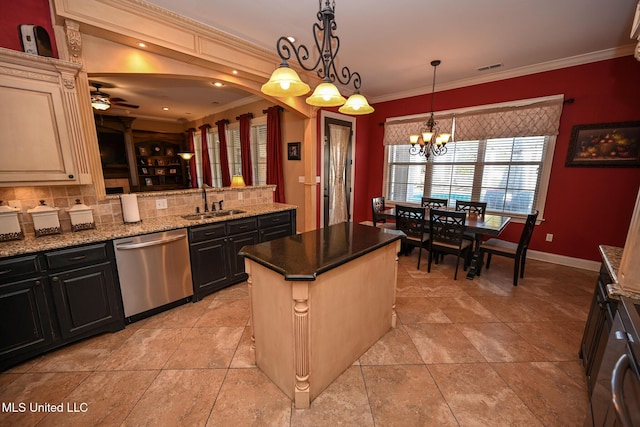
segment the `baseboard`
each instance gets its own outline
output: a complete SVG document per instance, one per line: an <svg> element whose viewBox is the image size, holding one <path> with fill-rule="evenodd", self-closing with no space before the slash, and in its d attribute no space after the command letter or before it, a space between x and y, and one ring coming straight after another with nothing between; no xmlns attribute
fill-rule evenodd
<svg viewBox="0 0 640 427"><path fill-rule="evenodd" d="M556 254L548 253L532 250L527 250L527 258L573 267L593 271L600 271L601 262L594 261L570 257Z"/></svg>

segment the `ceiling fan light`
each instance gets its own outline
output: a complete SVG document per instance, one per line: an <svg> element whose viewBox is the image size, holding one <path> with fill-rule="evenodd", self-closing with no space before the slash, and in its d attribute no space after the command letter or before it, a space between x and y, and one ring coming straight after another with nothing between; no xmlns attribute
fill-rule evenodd
<svg viewBox="0 0 640 427"><path fill-rule="evenodd" d="M261 90L265 95L280 97L299 96L307 94L310 90L310 86L303 82L295 71L289 67L287 63L283 62L272 74L268 82L262 85Z"/></svg>
<svg viewBox="0 0 640 427"><path fill-rule="evenodd" d="M91 104L94 109L102 111L108 110L111 106L110 102L108 99L98 96L96 96L91 98Z"/></svg>
<svg viewBox="0 0 640 427"><path fill-rule="evenodd" d="M310 105L322 107L330 107L345 105L346 100L339 92L337 88L334 84L327 82L323 82L317 86L312 95L306 99L306 103Z"/></svg>
<svg viewBox="0 0 640 427"><path fill-rule="evenodd" d="M362 95L357 92L350 96L347 100L344 105L339 108L339 112L345 114L356 115L360 115L369 114L373 112L374 108L370 106L366 98Z"/></svg>

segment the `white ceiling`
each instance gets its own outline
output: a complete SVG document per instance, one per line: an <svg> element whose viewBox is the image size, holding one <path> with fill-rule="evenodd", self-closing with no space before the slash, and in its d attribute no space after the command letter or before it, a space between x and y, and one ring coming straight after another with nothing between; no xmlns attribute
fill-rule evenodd
<svg viewBox="0 0 640 427"><path fill-rule="evenodd" d="M431 92L433 71L429 61L436 59L443 60L437 71L436 91L522 75L620 56L632 54L635 41L630 39L630 31L638 0L396 0L392 2L365 0L337 0L335 7L336 35L340 38L339 65L360 73L362 80L361 91L372 103ZM312 30L319 4L317 0L238 0L228 1L192 0L146 0L151 3L274 51L279 36L292 36L310 48L314 47ZM169 90L169 83L181 83L163 81L164 95L177 102L179 98L187 98L211 106L211 102L236 102L241 94L233 93L216 101L215 96L198 97L203 88ZM142 106L146 98L124 92L113 95ZM189 119L198 118L195 106L182 105L172 118L181 117L191 108ZM481 72L478 68L495 64L503 64L498 68ZM132 83L143 91L146 81ZM148 88L150 92L157 93L157 88Z"/></svg>

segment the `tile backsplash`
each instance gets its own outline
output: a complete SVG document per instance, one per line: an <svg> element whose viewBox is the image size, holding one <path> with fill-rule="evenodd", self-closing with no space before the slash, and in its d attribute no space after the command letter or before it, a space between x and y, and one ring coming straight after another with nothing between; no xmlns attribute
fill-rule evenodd
<svg viewBox="0 0 640 427"><path fill-rule="evenodd" d="M108 195L106 199L98 201L93 185L76 185L70 186L7 187L0 189L0 199L3 205L19 206L21 210L19 218L22 229L25 235L34 235L34 230L32 216L26 211L40 204L39 200L44 200L47 205L60 208L59 213L60 224L63 232L71 232L71 224L68 209L74 205L77 199L93 209L93 215L97 228L102 224L123 223L123 218L119 195ZM141 219L178 215L182 215L195 212L198 206L202 212L204 208L204 201L201 188L182 190L138 193L138 205ZM212 203L222 200L224 209L240 208L244 206L271 204L273 200L273 193L275 186L270 185L239 188L207 188L207 200L210 209ZM158 199L163 206L166 199L166 208L157 209L157 203Z"/></svg>

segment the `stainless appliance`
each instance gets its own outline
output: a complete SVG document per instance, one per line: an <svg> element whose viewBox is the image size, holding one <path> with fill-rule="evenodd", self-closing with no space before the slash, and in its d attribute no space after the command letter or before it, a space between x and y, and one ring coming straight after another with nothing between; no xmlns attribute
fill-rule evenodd
<svg viewBox="0 0 640 427"><path fill-rule="evenodd" d="M622 297L618 307L597 378L593 388L591 399L591 420L588 419L586 425L591 421L593 426L620 426L625 427L640 426L640 304L634 304L634 300Z"/></svg>
<svg viewBox="0 0 640 427"><path fill-rule="evenodd" d="M114 241L116 260L124 308L125 317L131 322L139 317L144 317L144 313L150 314L160 311L160 307L167 308L190 300L193 294L192 276L190 266L187 230L183 229L119 239ZM131 319L132 315L137 318Z"/></svg>

